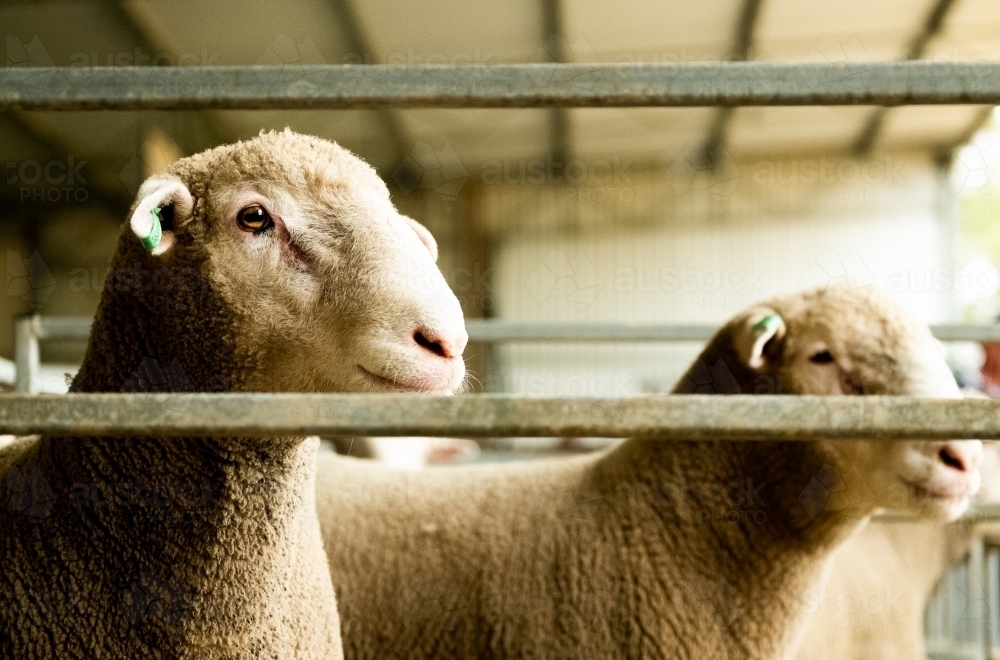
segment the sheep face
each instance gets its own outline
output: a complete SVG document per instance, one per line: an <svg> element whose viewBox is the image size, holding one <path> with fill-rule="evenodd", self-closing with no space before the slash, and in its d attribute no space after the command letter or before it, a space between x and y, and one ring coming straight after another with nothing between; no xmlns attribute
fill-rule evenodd
<svg viewBox="0 0 1000 660"><path fill-rule="evenodd" d="M163 235L154 247L147 238L145 258L162 268L193 262L199 264L211 287L238 321L232 324L240 344L254 346L253 368L239 388L293 391L409 391L451 393L464 379L463 351L467 340L461 308L436 265L436 244L425 228L395 210L386 187L372 168L334 143L285 131L218 148L179 161L164 174L154 176L143 185L130 223L138 241L150 233L153 209L159 208Z"/></svg>
<svg viewBox="0 0 1000 660"><path fill-rule="evenodd" d="M748 310L727 326L740 359L759 385L783 393L817 395L902 395L955 399L961 394L944 358L943 348L920 321L884 295L869 288L858 289L847 284L780 298ZM861 479L860 488L866 489L884 506L914 509L931 518L953 518L963 511L981 483L978 468L983 453L980 441L914 441L877 442L859 441L826 441L821 447L843 480Z"/></svg>

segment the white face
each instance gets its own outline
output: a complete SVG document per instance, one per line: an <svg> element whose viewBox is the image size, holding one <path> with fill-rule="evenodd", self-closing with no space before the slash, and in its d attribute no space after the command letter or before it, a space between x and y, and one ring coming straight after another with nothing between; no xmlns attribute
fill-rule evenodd
<svg viewBox="0 0 1000 660"><path fill-rule="evenodd" d="M241 320L242 340L254 344L259 356L248 389L287 391L345 392L413 392L450 394L463 383L465 368L462 356L467 340L462 309L435 263L436 249L428 232L395 210L381 182L372 174L371 187L310 182L290 191L289 187L261 181L227 187L216 186L204 199L204 243L208 250L210 274L215 287ZM169 258L176 241L172 232L162 258Z"/></svg>
<svg viewBox="0 0 1000 660"><path fill-rule="evenodd" d="M358 196L339 209L326 208L312 200L300 200L276 190L266 194L259 189L236 192L225 206L232 253L219 264L229 281L242 279L247 272L269 282L268 295L260 296L257 313L273 320L272 337L291 336L300 338L282 350L283 362L275 366L289 390L383 392L395 391L449 394L462 384L465 372L462 356L467 340L461 307L436 266L431 248L422 241L409 220L398 213L388 199L373 194ZM240 273L226 268L223 264L240 264ZM254 230L262 220L271 229Z"/></svg>
<svg viewBox="0 0 1000 660"><path fill-rule="evenodd" d="M928 518L953 519L963 512L980 485L979 465L982 457L981 443L976 440L963 441L899 441L895 442L831 441L825 443L826 450L841 463L840 471L864 482L857 487L870 490L870 496L882 507L916 511ZM800 348L785 356L787 377L795 382L797 394L852 395L867 393L892 394L938 398L959 398L961 394L945 361L941 345L931 337L922 335L903 345L893 347L896 376L872 378L871 374L882 362L865 356L865 365L844 345L836 347L819 336L802 336L794 344Z"/></svg>
<svg viewBox="0 0 1000 660"><path fill-rule="evenodd" d="M986 503L995 504L1000 503L1000 441L983 441L983 459L979 470L982 484L974 499L978 503Z"/></svg>

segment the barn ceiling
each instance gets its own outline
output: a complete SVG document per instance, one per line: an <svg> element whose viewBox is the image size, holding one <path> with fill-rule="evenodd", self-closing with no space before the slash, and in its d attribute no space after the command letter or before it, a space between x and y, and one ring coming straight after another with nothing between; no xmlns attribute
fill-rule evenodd
<svg viewBox="0 0 1000 660"><path fill-rule="evenodd" d="M94 66L289 63L443 63L675 61L742 59L789 62L868 62L904 59L971 60L1000 59L1000 3L993 0L841 0L836 2L805 0L627 0L611 3L594 0L433 0L419 3L384 0L307 0L278 4L256 0L201 2L173 0L130 0L95 2L56 0L0 3L8 66ZM182 154L286 125L338 141L371 162L390 180L404 160L435 158L471 173L509 161L547 157L669 162L681 154L723 148L722 155L736 159L805 152L865 153L873 150L918 149L945 153L965 140L986 116L983 107L963 106L880 109L863 107L749 108L728 112L712 108L671 109L272 111L0 113L0 157L9 167L33 160L70 157L83 162L95 197L112 206L128 203L143 172L144 144L152 130L171 139ZM19 193L7 184L3 197L14 200Z"/></svg>

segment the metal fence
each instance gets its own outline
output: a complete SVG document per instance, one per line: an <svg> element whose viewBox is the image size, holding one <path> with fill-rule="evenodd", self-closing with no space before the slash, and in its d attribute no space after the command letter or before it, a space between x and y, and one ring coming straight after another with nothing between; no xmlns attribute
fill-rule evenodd
<svg viewBox="0 0 1000 660"><path fill-rule="evenodd" d="M109 67L10 67L0 70L0 109L40 110L241 108L248 109L415 107L427 108L492 107L792 106L817 105L1000 104L1000 63L928 62L911 61L851 64L772 64L749 62L678 64L549 64L454 66ZM805 412L800 399L755 397L746 412L768 410L770 431L745 429L739 437L790 436L822 431L838 435L875 432L882 438L926 429L929 438L946 429L949 435L996 437L995 411L988 402L974 405L963 401L917 405L876 398L847 402L825 402ZM701 340L711 331L705 328L672 326L655 329L562 327L541 329L509 326L505 341L536 341L589 335L590 340L631 338L649 340ZM530 432L614 435L656 432L673 433L679 427L614 423L610 417L576 425L558 417L568 411L552 400L549 417L537 417ZM55 319L37 324L19 323L16 363L22 380L17 389L30 393L38 362L38 338L80 331L79 326L59 328ZM717 433L736 399L718 397L696 404L688 399L665 407L678 412L698 410L686 432ZM3 425L22 430L55 430L21 399L5 400ZM528 433L524 425L466 428L463 418L442 419L439 424L420 427L424 433ZM120 413L134 405L126 396L107 401L101 411L119 424L106 432L121 432L128 420ZM386 432L385 426L371 427L370 409L358 404L348 426L359 432ZM615 412L635 421L644 414L647 399L614 401ZM164 409L204 405L178 395L163 402ZM494 414L498 399L483 398L478 412ZM600 406L584 406L579 413L611 414L613 410ZM852 416L861 413L885 423L877 429ZM73 403L68 399L57 404L71 418ZM322 426L320 417L305 417L304 425ZM483 340L499 326L483 326ZM396 408L411 417L421 404L416 408ZM234 395L233 401L251 402L249 396ZM857 409L832 414L843 404ZM399 396L400 405L413 405L409 397ZM488 414L483 420L501 420Z"/></svg>
<svg viewBox="0 0 1000 660"><path fill-rule="evenodd" d="M633 325L617 323L536 323L470 319L465 322L470 341L494 344L540 342L706 342L718 331L718 326L705 324L689 324ZM16 373L8 367L0 372L0 383L7 374L7 382L14 384L18 393L30 394L39 392L38 377L41 367L39 345L42 341L86 340L89 336L92 319L85 317L36 316L21 317L15 324L15 353ZM1000 325L945 324L931 326L932 333L940 340L948 342L967 341L979 342L1000 341Z"/></svg>
<svg viewBox="0 0 1000 660"><path fill-rule="evenodd" d="M436 396L397 394L301 394L249 393L93 394L53 396L8 395L0 408L0 431L15 434L49 433L121 436L239 436L254 437L307 435L442 436L487 437L504 436L633 437L663 439L806 440L862 437L873 439L929 439L966 438L1000 439L1000 402L983 399L944 400L896 396L847 397L730 395L665 395L628 398L539 398L498 395Z"/></svg>
<svg viewBox="0 0 1000 660"><path fill-rule="evenodd" d="M711 64L560 64L400 67L375 66L19 68L0 69L0 108L30 110L253 108L260 109L406 107L410 108L517 107L978 104L1000 104L1000 63L945 63L911 62L795 65L728 62ZM1000 437L1000 404L988 401L931 401L900 398L718 397L644 397L614 400L531 399L489 396L454 397L216 394L31 396L39 364L38 340L48 338L85 338L90 321L30 318L17 324L17 395L5 396L0 407L0 432L101 433L111 435L247 434L296 433L387 435L566 435L763 438L853 437ZM714 329L706 326L538 325L470 322L469 333L476 341L704 341ZM971 631L955 631L931 610L931 650L934 657L985 658L999 624L982 598ZM997 585L997 552L985 553L982 541L974 545L967 583ZM938 326L934 332L943 340L1000 340L997 327ZM964 650L952 642L967 640ZM950 643L935 646L937 637ZM992 591L987 602L998 602Z"/></svg>
<svg viewBox="0 0 1000 660"><path fill-rule="evenodd" d="M812 64L772 64L756 62L693 63L689 64L661 63L544 64L405 66L353 65L182 67L7 68L0 71L0 108L56 110L375 108L379 107L424 108L638 107L967 104L1000 104L1000 62L899 62Z"/></svg>
<svg viewBox="0 0 1000 660"><path fill-rule="evenodd" d="M971 540L968 556L949 570L937 586L924 617L927 653L929 660L990 660L1000 656L1000 606L1000 546L997 539L978 534Z"/></svg>

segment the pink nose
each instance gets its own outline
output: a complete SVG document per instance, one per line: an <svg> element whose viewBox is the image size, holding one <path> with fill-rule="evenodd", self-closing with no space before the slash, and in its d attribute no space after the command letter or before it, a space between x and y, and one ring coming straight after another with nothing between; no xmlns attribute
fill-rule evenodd
<svg viewBox="0 0 1000 660"><path fill-rule="evenodd" d="M435 355L448 359L455 358L462 355L468 340L468 335L464 329L457 333L449 333L427 328L420 328L414 331L413 336L415 343Z"/></svg>
<svg viewBox="0 0 1000 660"><path fill-rule="evenodd" d="M952 441L943 445L938 454L940 460L947 466L960 472L974 472L982 462L983 452L981 443L977 441Z"/></svg>

